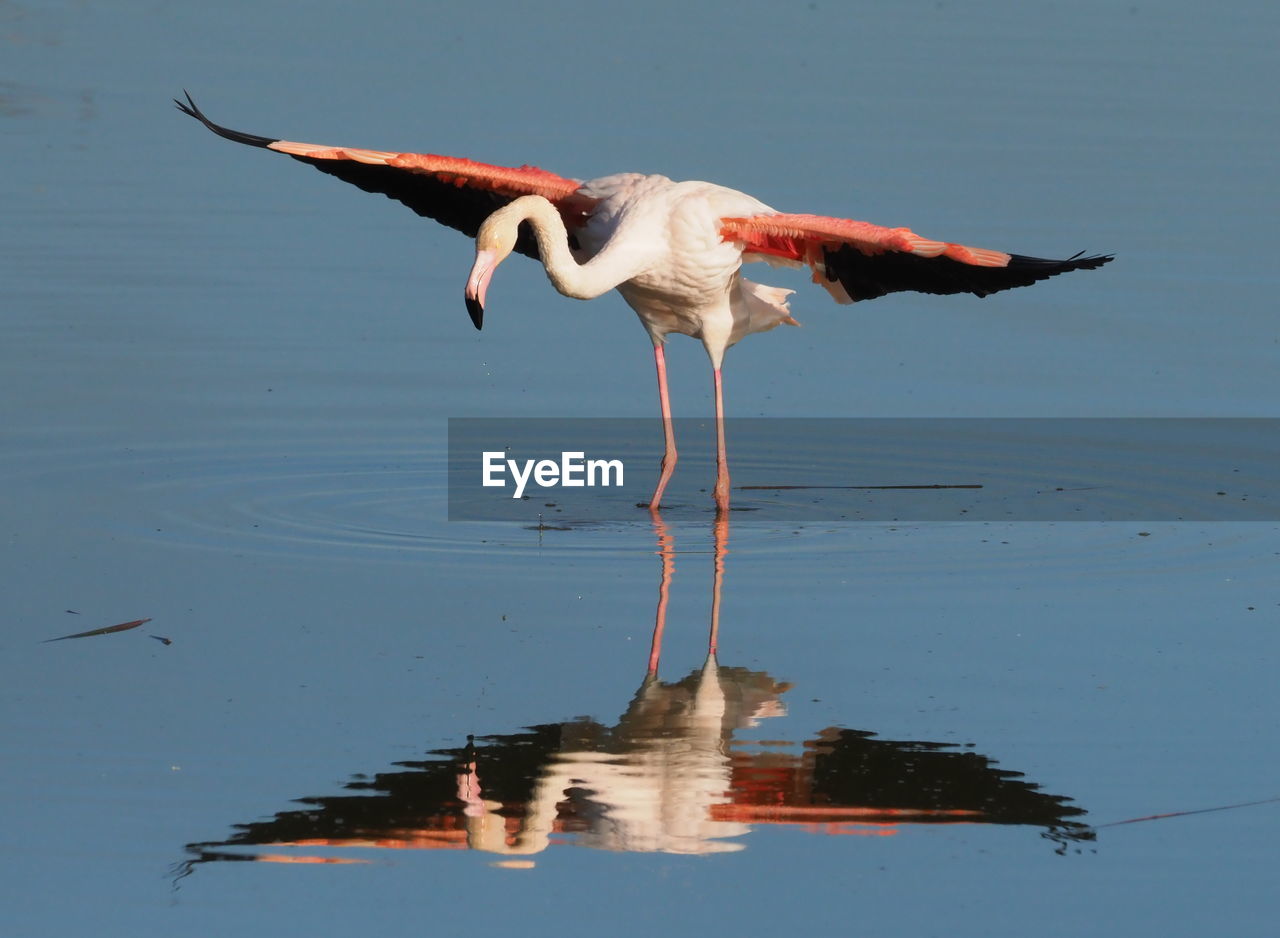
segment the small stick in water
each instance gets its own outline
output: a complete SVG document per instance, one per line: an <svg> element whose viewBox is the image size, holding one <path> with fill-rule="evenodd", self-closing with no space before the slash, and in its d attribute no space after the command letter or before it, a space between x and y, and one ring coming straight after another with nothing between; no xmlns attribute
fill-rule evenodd
<svg viewBox="0 0 1280 938"><path fill-rule="evenodd" d="M1280 796L1255 801L1197 809L1186 810L1162 813L1139 817L1096 825L1096 828L1104 828L1141 822L1157 820L1230 810L1280 802Z"/></svg>
<svg viewBox="0 0 1280 938"><path fill-rule="evenodd" d="M151 620L149 617L141 619L106 627L45 640L42 643L102 635L112 633L126 631L138 627Z"/></svg>
<svg viewBox="0 0 1280 938"><path fill-rule="evenodd" d="M844 490L923 490L946 489L980 489L984 486L980 484L900 484L896 485L751 485L739 486L738 490L798 490L821 489Z"/></svg>

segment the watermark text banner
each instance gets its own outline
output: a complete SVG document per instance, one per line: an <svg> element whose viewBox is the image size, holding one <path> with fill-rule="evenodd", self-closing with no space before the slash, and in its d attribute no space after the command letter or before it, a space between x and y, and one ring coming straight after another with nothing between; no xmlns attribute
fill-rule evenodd
<svg viewBox="0 0 1280 938"><path fill-rule="evenodd" d="M734 514L745 521L1280 521L1280 420L1259 418L1127 419L923 419L734 418L726 422ZM540 523L637 520L650 499L663 450L662 425L657 419L454 418L449 420L449 515L451 520L506 520ZM712 420L678 419L674 427L680 456L662 508L671 514L711 512L715 470L715 428Z"/></svg>

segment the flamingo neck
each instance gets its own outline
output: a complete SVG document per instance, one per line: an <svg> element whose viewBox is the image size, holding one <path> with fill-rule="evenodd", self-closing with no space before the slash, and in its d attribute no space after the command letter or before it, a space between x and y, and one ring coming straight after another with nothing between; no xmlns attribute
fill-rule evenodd
<svg viewBox="0 0 1280 938"><path fill-rule="evenodd" d="M520 223L527 221L532 227L543 266L549 279L558 292L571 298L590 299L600 296L635 275L636 271L617 250L610 251L611 244L584 264L579 264L568 248L569 236L563 220L554 204L542 196L530 195L516 199L492 216L504 226L509 225L513 237Z"/></svg>

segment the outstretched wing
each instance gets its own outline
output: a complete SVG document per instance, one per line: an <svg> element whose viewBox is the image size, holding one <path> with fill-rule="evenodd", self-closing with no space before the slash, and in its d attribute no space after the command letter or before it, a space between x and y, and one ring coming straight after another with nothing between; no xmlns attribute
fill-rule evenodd
<svg viewBox="0 0 1280 938"><path fill-rule="evenodd" d="M805 263L813 269L813 280L826 288L838 302L848 303L906 290L936 294L970 293L982 297L1002 290L1029 285L1067 271L1097 268L1113 259L1113 255L1076 255L1063 261L1038 258L925 239L906 228L888 228L858 221L803 214L776 214L720 219L723 239L743 244L745 260L761 260L798 266Z"/></svg>
<svg viewBox="0 0 1280 938"><path fill-rule="evenodd" d="M209 121L187 93L186 103L174 99L178 108L220 136L232 141L284 153L368 192L379 193L406 205L420 216L427 217L474 237L483 221L496 210L523 195L540 195L559 206L569 228L581 223L594 200L576 194L582 183L532 166L505 167L445 156L335 147L279 140L231 130ZM539 256L534 238L523 227L516 250L535 258Z"/></svg>

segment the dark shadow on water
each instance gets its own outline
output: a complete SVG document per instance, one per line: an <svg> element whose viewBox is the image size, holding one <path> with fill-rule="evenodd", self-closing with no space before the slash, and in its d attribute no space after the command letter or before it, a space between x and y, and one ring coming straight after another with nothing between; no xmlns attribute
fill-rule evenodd
<svg viewBox="0 0 1280 938"><path fill-rule="evenodd" d="M790 686L765 672L719 664L717 649L730 522L716 521L708 651L704 662L678 681L662 681L659 669L677 553L671 529L654 517L661 569L652 642L642 682L621 717L611 725L588 717L529 726L518 732L470 738L464 747L429 751L422 760L397 763L395 770L349 781L344 793L298 798L303 807L239 826L229 839L191 843L178 876L190 875L198 864L217 861L349 863L360 859L312 851L356 848L476 850L493 854L503 866L531 866L529 858L559 844L623 851L707 854L746 849L745 836L758 826L791 827L813 834L892 836L908 825L1000 824L1035 827L1064 854L1071 843L1094 840L1094 830L1081 820L1086 812L965 746L939 742L881 739L869 730L828 727L807 735L802 742L742 740L735 736L765 720L786 717L783 696Z"/></svg>

